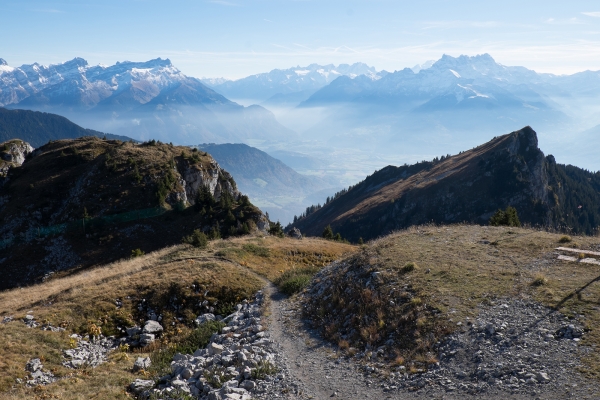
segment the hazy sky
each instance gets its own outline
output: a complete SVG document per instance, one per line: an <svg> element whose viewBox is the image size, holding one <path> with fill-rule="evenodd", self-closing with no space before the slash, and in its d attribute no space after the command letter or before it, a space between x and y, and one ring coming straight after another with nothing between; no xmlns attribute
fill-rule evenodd
<svg viewBox="0 0 600 400"><path fill-rule="evenodd" d="M438 58L444 53L452 55L489 53L499 62L506 65L522 65L540 72L571 73L587 69L600 70L600 1L548 0L461 1L425 0L402 1L374 0L367 1L307 0L104 0L100 1L72 0L18 1L0 0L0 56L12 66L36 62L47 64L61 62L78 56L87 59L90 64L111 64L123 60L140 61L158 57L170 58L179 69L189 76L238 78L252 74L295 65L362 62L391 71Z"/></svg>

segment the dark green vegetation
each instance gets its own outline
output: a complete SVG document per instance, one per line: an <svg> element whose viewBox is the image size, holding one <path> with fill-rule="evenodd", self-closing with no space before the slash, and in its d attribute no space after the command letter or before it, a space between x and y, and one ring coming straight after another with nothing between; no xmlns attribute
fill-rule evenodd
<svg viewBox="0 0 600 400"><path fill-rule="evenodd" d="M286 271L273 281L280 289L284 294L291 295L301 291L307 286L315 273L320 269L316 267L305 267L301 268L295 268Z"/></svg>
<svg viewBox="0 0 600 400"><path fill-rule="evenodd" d="M397 167L389 166L373 174L341 195L335 197L322 207L314 207L292 225L308 235L320 236L326 226L331 225L332 229L353 242L359 238L372 239L412 225L427 223L453 223L462 222L487 224L497 210L509 206L517 209L521 223L562 231L591 234L596 232L600 223L600 172L592 173L573 166L557 164L552 156L545 157L537 145L537 135L529 126L510 134L498 137L485 144L454 156L444 156L431 161Z"/></svg>
<svg viewBox="0 0 600 400"><path fill-rule="evenodd" d="M181 338L177 338L175 342L170 344L168 347L159 349L151 354L151 359L152 363L149 372L157 379L167 374L171 373L171 363L175 354L192 354L198 349L204 348L209 342L212 334L219 333L222 328L227 324L217 321L211 321L205 323L194 329L187 335Z"/></svg>
<svg viewBox="0 0 600 400"><path fill-rule="evenodd" d="M256 229L259 223L267 224L261 211L250 203L249 198L238 193L233 178L206 153L153 141L140 144L88 137L78 139L55 141L42 147L20 167L11 169L8 182L3 188L5 202L0 209L0 258L6 261L0 265L4 274L0 289L33 282L50 273L64 273L130 256L133 248L145 253L181 242L183 236L190 236L189 243L201 247L205 244L203 234L210 239L247 234Z"/></svg>
<svg viewBox="0 0 600 400"><path fill-rule="evenodd" d="M497 210L494 214L489 220L489 224L493 226L507 226L520 227L521 223L519 219L517 211L514 207L509 206L504 210Z"/></svg>
<svg viewBox="0 0 600 400"><path fill-rule="evenodd" d="M43 145L52 140L67 139L72 139L85 136L105 137L109 139L130 140L128 137L108 134L80 127L64 117L54 114L25 110L9 110L4 108L0 108L0 142L2 142L17 138L27 142L36 148Z"/></svg>

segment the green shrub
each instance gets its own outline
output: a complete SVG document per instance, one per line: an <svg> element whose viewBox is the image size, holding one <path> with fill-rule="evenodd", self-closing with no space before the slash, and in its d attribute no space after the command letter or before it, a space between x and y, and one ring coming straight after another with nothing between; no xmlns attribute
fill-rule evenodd
<svg viewBox="0 0 600 400"><path fill-rule="evenodd" d="M264 257L269 257L270 253L269 254L269 249L264 247L253 244L249 243L251 244L247 244L243 245L243 249L248 252L257 256Z"/></svg>
<svg viewBox="0 0 600 400"><path fill-rule="evenodd" d="M564 235L557 241L560 243L568 243L572 242L572 238L570 236L566 235Z"/></svg>
<svg viewBox="0 0 600 400"><path fill-rule="evenodd" d="M319 268L312 266L313 267L297 268L288 270L274 280L274 282L282 292L288 295L292 295L301 291L307 286L315 273L318 272Z"/></svg>
<svg viewBox="0 0 600 400"><path fill-rule="evenodd" d="M412 262L408 262L401 268L402 272L406 273L411 272L417 269L417 265L416 264Z"/></svg>
<svg viewBox="0 0 600 400"><path fill-rule="evenodd" d="M504 210L500 210L502 209L497 210L495 214L489 219L489 224L493 226L505 226L520 227L521 223L518 217L517 210L513 207L509 206Z"/></svg>
<svg viewBox="0 0 600 400"><path fill-rule="evenodd" d="M191 245L195 247L203 249L207 247L208 242L208 238L207 235L200 231L201 230L195 229L192 234L183 238L183 242Z"/></svg>
<svg viewBox="0 0 600 400"><path fill-rule="evenodd" d="M299 292L303 290L309 283L312 278L312 275L307 275L301 274L303 275L297 275L290 278L282 282L280 286L281 291L287 295L291 295Z"/></svg>
<svg viewBox="0 0 600 400"><path fill-rule="evenodd" d="M334 238L334 234L332 229L330 225L329 225L325 227L323 233L322 232L322 237L328 240L333 240Z"/></svg>
<svg viewBox="0 0 600 400"><path fill-rule="evenodd" d="M136 249L132 250L131 254L131 258L134 258L142 256L146 253L139 248Z"/></svg>
<svg viewBox="0 0 600 400"><path fill-rule="evenodd" d="M278 220L276 223L270 222L270 225L269 232L271 235L283 238L285 236L284 233L283 228L280 222Z"/></svg>

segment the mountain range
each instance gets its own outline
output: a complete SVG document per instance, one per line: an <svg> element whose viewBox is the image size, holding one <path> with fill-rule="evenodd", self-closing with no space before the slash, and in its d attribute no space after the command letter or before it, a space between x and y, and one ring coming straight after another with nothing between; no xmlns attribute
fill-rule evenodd
<svg viewBox="0 0 600 400"><path fill-rule="evenodd" d="M209 84L215 82L211 86L218 92L231 99L243 99L265 104L276 105L297 104L308 97L313 93L342 76L353 78L363 75L374 80L380 79L386 72L378 72L375 68L362 63L350 64L341 64L337 66L330 64L326 65L312 64L304 67L298 66L287 69L275 69L267 73L261 73L237 80L221 82L217 80L212 81L203 80Z"/></svg>
<svg viewBox="0 0 600 400"><path fill-rule="evenodd" d="M67 117L77 123L101 131L125 135L141 140L154 139L181 144L192 144L200 142L216 142L256 140L280 140L294 137L294 133L280 125L270 112L259 106L244 107L229 100L203 84L198 79L185 76L167 59L156 59L145 62L121 62L111 66L90 66L84 59L76 58L61 64L45 66L36 63L15 68L8 66L5 60L0 60L0 106L57 113Z"/></svg>
<svg viewBox="0 0 600 400"><path fill-rule="evenodd" d="M516 208L521 221L530 225L589 234L595 234L600 220L600 172L594 173L569 165L558 164L552 155L545 156L538 146L537 133L528 126L520 130L497 137L480 146L453 156L437 158L432 161L397 167L389 166L376 172L361 182L336 196L322 207L311 207L310 212L292 225L308 235L320 235L328 224L344 237L354 241L360 238L372 239L409 226L428 223L447 224L464 222L485 225L496 211L511 206Z"/></svg>

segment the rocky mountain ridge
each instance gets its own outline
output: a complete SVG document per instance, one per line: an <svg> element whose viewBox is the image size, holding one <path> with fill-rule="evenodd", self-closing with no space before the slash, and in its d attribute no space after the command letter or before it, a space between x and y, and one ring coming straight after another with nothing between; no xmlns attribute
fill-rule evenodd
<svg viewBox="0 0 600 400"><path fill-rule="evenodd" d="M34 282L49 274L83 268L131 255L132 250L139 249L144 252L181 242L183 236L197 229L213 236L230 236L258 229L265 232L270 226L262 212L251 204L247 197L240 194L231 175L206 153L154 142L140 144L89 137L79 139L54 141L35 150L21 167L10 169L1 192L0 219L0 268L6 276L2 283L3 288Z"/></svg>
<svg viewBox="0 0 600 400"><path fill-rule="evenodd" d="M28 155L33 152L34 148L28 143L21 140L16 139L9 141L0 144L0 186L3 185L10 169L21 166L24 162L27 156Z"/></svg>
<svg viewBox="0 0 600 400"><path fill-rule="evenodd" d="M529 126L510 134L497 137L485 144L453 156L443 156L432 161L397 167L389 166L375 173L343 194L293 225L306 234L319 235L327 225L331 225L334 231L351 240L371 239L408 226L431 222L436 223L455 223L462 222L486 224L495 211L510 205L517 209L522 222L533 225L591 233L597 231L599 218L597 205L600 200L600 174L588 172L574 167L557 164L553 156L545 156L538 147L537 134Z"/></svg>

